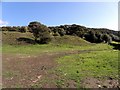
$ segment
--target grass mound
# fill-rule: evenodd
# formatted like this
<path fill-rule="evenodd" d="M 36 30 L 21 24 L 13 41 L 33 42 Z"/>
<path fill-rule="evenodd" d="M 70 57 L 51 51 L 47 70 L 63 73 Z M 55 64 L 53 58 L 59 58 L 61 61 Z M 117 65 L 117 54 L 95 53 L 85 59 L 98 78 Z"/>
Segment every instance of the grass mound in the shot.
<path fill-rule="evenodd" d="M 26 38 L 27 40 L 27 38 L 32 40 L 33 38 L 32 33 L 28 33 L 27 31 L 27 33 L 15 32 L 2 32 L 2 43 L 5 44 L 16 45 L 20 45 L 24 44 L 22 45 L 28 44 L 30 43 L 28 43 L 24 40 L 21 41 L 18 39 L 22 38 Z"/>
<path fill-rule="evenodd" d="M 52 41 L 52 43 L 57 44 L 63 44 L 76 45 L 87 45 L 92 43 L 87 42 L 87 41 L 82 39 L 82 38 L 76 36 L 72 36 L 67 35 L 60 37 L 58 36 L 54 37 Z"/>

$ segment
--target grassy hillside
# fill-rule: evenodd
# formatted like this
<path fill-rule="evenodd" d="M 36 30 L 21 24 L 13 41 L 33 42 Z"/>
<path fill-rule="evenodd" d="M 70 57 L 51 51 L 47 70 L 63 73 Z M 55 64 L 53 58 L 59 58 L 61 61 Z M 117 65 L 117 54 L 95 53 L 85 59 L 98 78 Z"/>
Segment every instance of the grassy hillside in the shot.
<path fill-rule="evenodd" d="M 17 32 L 12 32 L 8 31 L 7 33 L 7 31 L 3 31 L 2 34 L 2 42 L 3 44 L 16 45 L 20 45 L 24 44 L 23 45 L 28 43 L 25 43 L 25 41 L 18 41 L 19 38 L 26 38 L 33 39 L 32 33 L 27 33 L 29 32 L 25 33 Z"/>
<path fill-rule="evenodd" d="M 61 37 L 59 36 L 55 36 L 52 41 L 51 43 L 58 44 L 62 44 L 75 45 L 86 45 L 90 44 L 88 45 L 92 44 L 88 42 L 87 41 L 80 38 L 81 37 L 73 36 L 66 35 Z"/>
<path fill-rule="evenodd" d="M 35 42 L 34 41 L 34 39 L 32 34 L 31 33 L 27 33 L 13 32 L 3 32 L 2 38 L 3 48 L 3 52 L 14 53 L 30 54 L 34 54 L 34 53 L 36 54 L 42 52 L 40 53 L 47 52 L 59 52 L 57 51 L 61 52 L 65 51 L 84 50 L 102 50 L 110 48 L 109 49 L 113 46 L 110 46 L 106 44 L 97 44 L 99 45 L 91 43 L 90 43 L 76 36 L 72 36 L 66 35 L 61 37 L 59 36 L 52 37 L 52 41 L 48 44 L 33 44 L 27 41 Z M 22 40 L 21 41 L 17 40 L 19 39 L 22 38 Z"/>
<path fill-rule="evenodd" d="M 31 42 L 35 43 L 34 38 L 32 34 L 33 33 L 25 32 L 27 33 L 15 32 L 3 32 L 2 35 L 2 43 L 5 44 L 16 45 L 20 45 L 24 44 L 23 45 L 32 43 L 31 44 L 33 43 Z M 52 37 L 51 45 L 52 44 L 65 44 L 68 45 L 66 44 L 73 45 L 85 45 L 92 44 L 76 36 L 72 36 L 66 35 L 61 37 L 59 36 Z"/>

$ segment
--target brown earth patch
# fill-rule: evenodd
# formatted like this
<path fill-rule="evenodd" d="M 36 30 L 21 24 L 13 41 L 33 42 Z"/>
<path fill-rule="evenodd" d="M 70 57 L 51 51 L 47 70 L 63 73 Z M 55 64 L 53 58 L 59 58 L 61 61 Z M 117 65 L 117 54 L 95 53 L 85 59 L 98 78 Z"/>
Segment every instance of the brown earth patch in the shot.
<path fill-rule="evenodd" d="M 66 55 L 78 53 L 78 51 L 73 51 L 71 52 L 66 52 L 52 53 L 48 53 L 37 55 L 32 55 L 16 54 L 3 54 L 2 57 L 3 55 L 2 62 L 2 77 L 3 87 L 11 88 L 18 87 L 23 87 L 23 88 L 27 87 L 31 87 L 32 84 L 36 83 L 42 79 L 43 78 L 47 78 L 49 76 L 51 77 L 48 72 L 50 70 L 55 67 L 56 67 L 56 62 L 54 60 L 55 58 L 60 57 Z M 44 87 L 55 87 L 57 86 L 53 85 L 50 86 L 46 84 L 45 85 Z"/>
<path fill-rule="evenodd" d="M 119 86 L 119 81 L 116 79 L 109 78 L 103 79 L 99 79 L 91 77 L 88 77 L 82 80 L 82 86 L 86 88 L 119 88 L 120 84 Z"/>

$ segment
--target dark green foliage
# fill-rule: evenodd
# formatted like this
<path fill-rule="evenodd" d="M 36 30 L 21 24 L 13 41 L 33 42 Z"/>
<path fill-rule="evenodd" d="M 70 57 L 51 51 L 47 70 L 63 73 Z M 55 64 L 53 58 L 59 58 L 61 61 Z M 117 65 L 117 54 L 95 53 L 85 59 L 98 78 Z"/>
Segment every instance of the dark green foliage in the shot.
<path fill-rule="evenodd" d="M 96 37 L 94 32 L 92 31 L 90 31 L 85 35 L 85 39 L 90 42 L 95 43 L 97 41 L 97 37 Z"/>
<path fill-rule="evenodd" d="M 84 31 L 77 31 L 76 34 L 77 36 L 83 38 L 85 34 Z"/>
<path fill-rule="evenodd" d="M 96 33 L 95 35 L 97 38 L 96 43 L 100 43 L 103 42 L 102 36 L 104 36 L 100 33 Z"/>
<path fill-rule="evenodd" d="M 6 26 L 8 27 L 2 27 L 2 31 L 18 31 L 20 29 L 16 27 Z"/>
<path fill-rule="evenodd" d="M 46 26 L 38 22 L 30 22 L 30 24 L 28 26 L 30 27 L 31 31 L 33 34 L 35 38 L 35 40 L 36 42 L 38 38 L 38 42 L 44 44 L 44 43 L 48 43 L 51 39 L 50 33 L 50 29 Z"/>
<path fill-rule="evenodd" d="M 19 32 L 25 33 L 26 31 L 27 33 L 27 27 L 21 26 L 23 27 L 19 28 Z"/>
<path fill-rule="evenodd" d="M 43 40 L 50 41 L 49 39 L 52 37 L 49 35 L 56 36 L 61 36 L 68 35 L 77 36 L 86 40 L 92 43 L 99 43 L 103 42 L 110 43 L 113 39 L 113 41 L 120 42 L 120 31 L 115 31 L 104 28 L 89 28 L 82 26 L 74 24 L 70 25 L 63 25 L 52 27 L 48 27 L 40 23 L 41 22 L 33 21 L 35 22 L 30 22 L 27 28 L 27 26 L 21 26 L 21 27 L 19 26 L 15 27 L 17 26 L 9 27 L 11 26 L 3 27 L 2 26 L 2 31 L 18 31 L 24 33 L 29 31 L 29 32 L 33 33 L 34 37 L 35 37 L 35 41 L 39 40 L 39 42 L 44 43 Z"/>
<path fill-rule="evenodd" d="M 108 34 L 104 34 L 102 37 L 103 41 L 106 43 L 111 43 L 112 39 Z"/>
<path fill-rule="evenodd" d="M 50 31 L 53 32 L 53 36 L 60 36 L 58 35 L 63 36 L 67 33 L 66 32 L 63 28 L 57 27 L 53 28 L 55 27 L 48 27 L 52 30 Z"/>
<path fill-rule="evenodd" d="M 58 28 L 58 34 L 59 32 L 60 36 L 64 36 L 66 33 L 64 29 L 62 28 Z"/>
<path fill-rule="evenodd" d="M 8 26 L 6 27 L 2 27 L 2 31 L 11 31 L 22 32 L 23 33 L 28 31 L 28 27 L 26 26 L 20 26 L 22 27 L 18 26 L 16 26 L 10 27 L 12 26 Z"/>
<path fill-rule="evenodd" d="M 36 30 L 36 28 L 37 28 L 42 24 L 40 22 L 34 21 L 35 22 L 30 22 L 28 26 L 30 27 L 32 31 Z"/>
<path fill-rule="evenodd" d="M 77 36 L 83 38 L 88 41 L 92 43 L 96 43 L 107 42 L 111 42 L 111 40 L 116 41 L 120 41 L 120 39 L 118 37 L 120 36 L 120 32 L 111 30 L 104 28 L 86 28 L 86 27 L 74 24 L 72 25 L 62 25 L 54 27 L 48 27 L 52 30 L 50 31 L 54 33 L 53 36 L 57 36 L 56 31 L 58 34 L 59 28 L 60 28 L 64 29 L 65 33 L 65 35 L 70 35 Z M 106 34 L 110 36 L 105 37 L 107 36 L 103 36 Z M 114 35 L 111 36 L 112 33 Z"/>
<path fill-rule="evenodd" d="M 39 43 L 43 44 L 47 44 L 51 41 L 51 37 L 49 33 L 50 32 L 41 32 L 43 33 L 39 33 Z"/>
<path fill-rule="evenodd" d="M 113 41 L 119 42 L 120 41 L 120 37 L 117 36 L 113 34 L 110 34 L 111 37 Z"/>
<path fill-rule="evenodd" d="M 38 37 L 39 39 L 39 33 L 41 29 L 39 28 L 41 25 L 41 23 L 37 22 L 30 22 L 28 26 L 30 28 L 30 32 L 32 32 L 35 38 L 36 41 L 37 39 Z"/>

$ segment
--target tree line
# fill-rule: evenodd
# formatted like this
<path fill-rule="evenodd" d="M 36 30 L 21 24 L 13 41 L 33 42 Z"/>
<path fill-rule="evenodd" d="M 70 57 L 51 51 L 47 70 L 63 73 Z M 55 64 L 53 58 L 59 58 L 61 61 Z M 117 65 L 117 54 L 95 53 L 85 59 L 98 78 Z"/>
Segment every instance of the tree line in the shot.
<path fill-rule="evenodd" d="M 46 25 L 39 23 L 41 22 L 34 21 L 32 22 L 30 22 L 28 26 L 17 26 L 9 27 L 11 26 L 2 27 L 1 31 L 15 31 L 23 33 L 28 32 L 34 33 L 33 34 L 35 38 L 35 41 L 41 43 L 49 43 L 51 41 L 51 37 L 54 36 L 54 37 L 57 36 L 61 36 L 61 37 L 65 35 L 68 35 L 77 36 L 86 40 L 92 43 L 99 43 L 103 42 L 107 43 L 111 43 L 111 41 L 115 41 L 120 42 L 120 31 L 116 31 L 104 28 L 88 28 L 84 26 L 74 24 L 72 25 L 63 25 L 51 27 L 47 27 Z"/>

